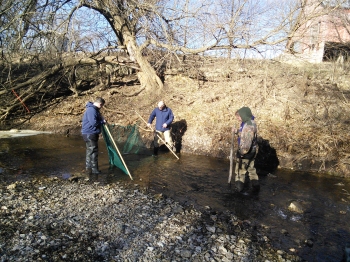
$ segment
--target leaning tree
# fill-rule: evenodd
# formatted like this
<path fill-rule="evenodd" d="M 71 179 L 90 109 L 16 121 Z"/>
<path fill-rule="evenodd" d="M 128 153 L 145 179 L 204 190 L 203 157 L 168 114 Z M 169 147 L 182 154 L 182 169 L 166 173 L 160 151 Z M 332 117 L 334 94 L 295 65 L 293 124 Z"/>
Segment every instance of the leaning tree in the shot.
<path fill-rule="evenodd" d="M 64 86 L 78 96 L 82 85 L 86 84 L 88 76 L 82 73 L 80 68 L 94 67 L 110 72 L 121 66 L 126 66 L 135 70 L 142 89 L 151 90 L 162 88 L 163 84 L 156 70 L 156 66 L 161 67 L 161 63 L 155 65 L 146 54 L 156 50 L 163 53 L 167 51 L 173 53 L 182 52 L 196 53 L 208 50 L 217 45 L 223 37 L 217 28 L 206 27 L 208 14 L 204 12 L 211 8 L 205 1 L 191 5 L 188 0 L 183 3 L 192 7 L 184 11 L 180 8 L 181 1 L 147 0 L 59 0 L 51 1 L 29 0 L 5 0 L 0 10 L 0 40 L 2 60 L 1 88 L 0 93 L 8 103 L 3 104 L 1 110 L 1 120 L 6 118 L 23 103 L 41 95 L 43 97 L 54 92 L 59 92 L 59 88 Z M 195 43 L 188 41 L 187 45 L 192 44 L 191 48 L 187 48 L 182 42 L 184 31 L 190 38 L 192 26 L 201 27 L 195 34 L 209 36 L 210 44 L 204 44 L 200 39 L 196 38 Z M 12 99 L 12 93 L 16 95 L 17 99 Z"/>
<path fill-rule="evenodd" d="M 0 95 L 2 103 L 0 107 L 0 119 L 6 119 L 21 107 L 21 103 L 33 101 L 40 103 L 46 98 L 67 90 L 77 95 L 91 83 L 91 71 L 85 68 L 100 69 L 100 73 L 110 74 L 123 67 L 132 68 L 136 73 L 142 89 L 152 91 L 162 88 L 163 84 L 157 72 L 170 53 L 181 62 L 180 55 L 189 54 L 203 54 L 220 56 L 239 57 L 248 50 L 254 50 L 262 55 L 271 49 L 275 50 L 277 45 L 283 50 L 288 39 L 292 38 L 293 19 L 302 7 L 299 0 L 287 0 L 289 9 L 279 1 L 227 0 L 136 0 L 3 0 L 0 9 L 1 80 Z M 151 59 L 150 53 L 162 54 L 157 62 Z M 99 76 L 93 74 L 93 79 Z"/>

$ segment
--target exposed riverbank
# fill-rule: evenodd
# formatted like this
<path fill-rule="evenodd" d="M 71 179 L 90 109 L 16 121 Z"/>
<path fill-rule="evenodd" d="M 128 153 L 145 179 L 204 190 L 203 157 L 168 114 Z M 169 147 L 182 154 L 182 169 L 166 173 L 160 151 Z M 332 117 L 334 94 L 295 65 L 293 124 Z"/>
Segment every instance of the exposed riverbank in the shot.
<path fill-rule="evenodd" d="M 140 131 L 146 143 L 150 145 L 152 138 L 152 132 L 148 131 L 143 121 L 136 113 L 137 111 L 145 120 L 161 98 L 173 111 L 178 129 L 176 134 L 180 139 L 182 152 L 224 158 L 228 158 L 231 146 L 231 128 L 235 123 L 234 112 L 242 106 L 249 106 L 255 115 L 261 137 L 267 140 L 277 153 L 281 167 L 289 169 L 311 171 L 345 177 L 349 177 L 350 171 L 349 149 L 350 141 L 349 119 L 350 80 L 347 68 L 332 64 L 322 64 L 316 65 L 304 64 L 292 65 L 275 61 L 247 61 L 223 60 L 215 63 L 203 64 L 184 70 L 180 68 L 165 71 L 165 89 L 149 93 L 143 91 L 139 85 L 112 86 L 107 88 L 100 85 L 86 91 L 79 96 L 58 97 L 39 114 L 32 116 L 18 126 L 25 118 L 17 119 L 7 122 L 1 129 L 8 129 L 12 128 L 41 130 L 74 135 L 80 133 L 81 119 L 87 101 L 91 101 L 97 96 L 103 96 L 107 103 L 102 112 L 110 124 L 124 125 L 140 123 Z"/>
<path fill-rule="evenodd" d="M 65 203 L 57 208 L 65 209 L 71 194 L 80 203 L 74 203 L 76 210 L 84 207 L 89 208 L 84 199 L 57 185 L 58 190 L 66 193 L 57 194 L 54 201 L 50 196 L 54 190 L 43 191 L 47 180 L 40 182 L 40 178 L 56 177 L 60 179 L 69 179 L 72 184 L 85 183 L 89 186 L 94 185 L 103 187 L 108 184 L 112 188 L 135 190 L 150 197 L 163 198 L 169 202 L 178 202 L 185 210 L 194 210 L 208 221 L 219 219 L 224 226 L 234 217 L 240 227 L 247 228 L 253 239 L 256 232 L 267 237 L 269 245 L 275 250 L 297 255 L 305 261 L 339 262 L 343 254 L 343 249 L 349 236 L 350 229 L 348 224 L 349 216 L 349 181 L 341 178 L 325 176 L 317 176 L 303 172 L 291 172 L 281 169 L 270 175 L 260 177 L 261 189 L 258 194 L 252 194 L 248 188 L 241 195 L 234 191 L 234 187 L 227 184 L 229 169 L 229 160 L 181 153 L 178 161 L 171 153 L 161 152 L 157 158 L 147 155 L 125 155 L 125 160 L 133 177 L 133 181 L 118 168 L 110 168 L 104 141 L 100 141 L 99 163 L 102 174 L 86 182 L 81 173 L 84 168 L 85 150 L 84 142 L 80 136 L 68 136 L 53 134 L 39 134 L 32 136 L 0 139 L 0 183 L 6 196 L 1 203 L 7 203 L 8 196 L 12 201 L 5 205 L 10 211 L 4 215 L 9 220 L 0 220 L 7 224 L 22 222 L 26 214 L 36 209 L 38 205 L 47 205 L 46 199 L 50 199 L 54 214 L 58 212 L 54 206 L 58 203 Z M 15 189 L 21 192 L 24 181 L 32 181 L 23 190 L 26 197 L 17 192 L 12 192 L 10 185 L 17 182 L 20 186 Z M 95 195 L 95 191 L 78 186 L 75 190 Z M 64 217 L 54 215 L 52 218 L 53 222 L 67 221 Z M 93 204 L 97 204 L 95 197 L 86 197 Z M 10 214 L 23 212 L 21 219 Z M 227 227 L 227 235 L 237 230 Z M 153 212 L 163 212 L 156 205 Z M 116 228 L 120 222 L 112 220 Z M 37 192 L 36 187 L 43 193 L 43 197 Z M 139 214 L 141 208 L 134 206 Z M 51 211 L 47 210 L 45 214 L 49 215 Z M 32 195 L 35 199 L 30 202 Z M 17 211 L 16 205 L 21 206 Z M 119 215 L 112 213 L 119 219 Z M 9 230 L 16 230 L 15 226 Z"/>
<path fill-rule="evenodd" d="M 233 214 L 219 214 L 208 209 L 205 213 L 192 208 L 183 206 L 173 200 L 157 195 L 145 194 L 137 184 L 127 189 L 117 184 L 103 185 L 84 178 L 69 181 L 52 178 L 48 179 L 14 183 L 9 185 L 1 184 L 0 245 L 1 261 L 158 261 L 302 261 L 293 254 L 293 250 L 285 251 L 272 248 L 262 226 L 252 225 L 250 221 L 241 221 Z"/>

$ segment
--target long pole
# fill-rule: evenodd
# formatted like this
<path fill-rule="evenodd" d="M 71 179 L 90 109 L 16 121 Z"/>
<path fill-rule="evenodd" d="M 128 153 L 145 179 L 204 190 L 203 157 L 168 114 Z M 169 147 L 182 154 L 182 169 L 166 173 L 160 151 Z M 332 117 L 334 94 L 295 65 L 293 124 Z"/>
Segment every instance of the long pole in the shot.
<path fill-rule="evenodd" d="M 125 167 L 128 172 L 128 174 L 131 179 L 132 181 L 133 179 L 131 175 L 130 172 L 127 167 L 123 159 L 117 146 L 111 134 L 107 125 L 105 124 L 104 126 L 113 143 L 113 144 L 117 151 L 121 160 Z"/>
<path fill-rule="evenodd" d="M 161 138 L 157 132 L 158 131 L 155 131 L 151 126 L 150 129 L 154 132 L 156 132 L 156 134 L 158 137 L 167 147 L 174 155 L 178 160 L 179 158 L 173 151 L 167 143 Z M 136 110 L 134 110 L 139 117 L 147 124 L 148 124 Z"/>
<path fill-rule="evenodd" d="M 233 166 L 233 160 L 234 144 L 234 134 L 235 134 L 233 130 L 232 132 L 231 144 L 230 159 L 230 167 L 229 174 L 228 183 L 231 183 L 232 174 Z"/>

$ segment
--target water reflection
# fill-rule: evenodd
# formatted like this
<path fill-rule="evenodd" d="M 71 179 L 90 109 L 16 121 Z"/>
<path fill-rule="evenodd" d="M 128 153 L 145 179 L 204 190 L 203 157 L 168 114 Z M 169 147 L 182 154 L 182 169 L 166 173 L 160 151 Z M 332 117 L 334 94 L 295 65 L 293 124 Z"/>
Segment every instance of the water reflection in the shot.
<path fill-rule="evenodd" d="M 94 179 L 102 183 L 111 183 L 120 182 L 130 186 L 138 185 L 153 194 L 163 193 L 166 197 L 171 197 L 184 204 L 200 208 L 211 207 L 213 211 L 227 211 L 231 212 L 243 220 L 248 220 L 257 225 L 266 225 L 268 238 L 272 239 L 272 246 L 287 251 L 292 248 L 306 261 L 340 261 L 342 257 L 342 248 L 350 238 L 350 229 L 349 222 L 350 207 L 349 203 L 350 181 L 334 177 L 322 177 L 300 172 L 291 172 L 284 170 L 279 170 L 272 176 L 260 177 L 261 189 L 258 195 L 242 194 L 237 194 L 227 182 L 229 171 L 229 161 L 224 159 L 218 159 L 181 153 L 179 161 L 171 153 L 161 154 L 156 158 L 146 155 L 125 155 L 124 159 L 134 179 L 133 181 L 119 169 L 115 168 L 110 169 L 107 152 L 104 142 L 100 139 L 99 165 L 103 173 Z M 35 136 L 0 139 L 0 178 L 2 182 L 11 183 L 12 181 L 43 176 L 57 176 L 64 179 L 68 178 L 73 174 L 81 172 L 85 167 L 85 144 L 81 137 L 69 137 L 45 134 Z M 288 207 L 293 200 L 302 204 L 304 211 L 301 215 L 290 211 Z"/>

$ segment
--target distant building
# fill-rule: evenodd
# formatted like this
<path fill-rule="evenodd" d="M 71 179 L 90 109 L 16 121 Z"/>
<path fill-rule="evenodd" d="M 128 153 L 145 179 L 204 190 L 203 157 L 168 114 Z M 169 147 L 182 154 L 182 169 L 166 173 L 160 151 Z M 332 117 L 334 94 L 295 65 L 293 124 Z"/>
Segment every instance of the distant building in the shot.
<path fill-rule="evenodd" d="M 339 61 L 350 60 L 350 1 L 341 5 L 336 5 L 336 1 L 321 1 L 309 0 L 307 5 L 306 5 L 300 18 L 302 26 L 296 30 L 296 33 L 289 43 L 290 45 L 288 49 L 302 57 L 310 62 L 319 63 L 323 61 Z M 306 20 L 306 24 L 302 22 Z"/>

